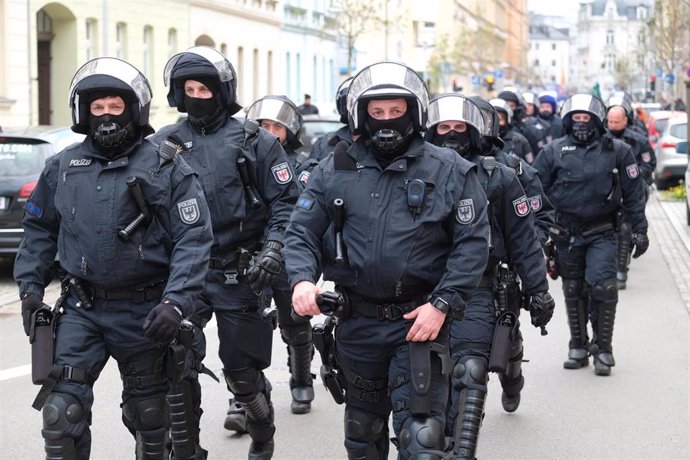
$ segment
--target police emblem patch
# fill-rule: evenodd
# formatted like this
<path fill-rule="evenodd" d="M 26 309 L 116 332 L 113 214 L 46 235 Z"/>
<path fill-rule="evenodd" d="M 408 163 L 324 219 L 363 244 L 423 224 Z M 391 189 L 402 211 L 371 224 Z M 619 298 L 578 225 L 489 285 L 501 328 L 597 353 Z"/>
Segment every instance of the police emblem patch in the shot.
<path fill-rule="evenodd" d="M 473 199 L 466 199 L 458 201 L 456 220 L 461 224 L 469 224 L 474 219 L 475 215 L 475 211 L 474 206 Z"/>
<path fill-rule="evenodd" d="M 638 167 L 636 163 L 634 163 L 627 166 L 626 167 L 626 172 L 628 176 L 630 179 L 634 179 L 638 177 L 639 173 Z"/>
<path fill-rule="evenodd" d="M 183 223 L 191 225 L 198 221 L 200 216 L 200 212 L 196 198 L 195 198 L 177 203 L 178 212 Z"/>
<path fill-rule="evenodd" d="M 535 195 L 537 196 L 530 197 L 529 200 L 530 206 L 533 211 L 536 212 L 540 210 L 542 206 L 542 199 L 541 195 Z"/>
<path fill-rule="evenodd" d="M 652 162 L 651 161 L 651 156 L 650 152 L 643 152 L 641 156 L 642 160 L 646 163 Z"/>
<path fill-rule="evenodd" d="M 520 217 L 523 217 L 529 214 L 530 210 L 530 203 L 528 203 L 527 197 L 523 195 L 523 196 L 513 201 L 513 204 L 516 215 Z"/>
<path fill-rule="evenodd" d="M 298 179 L 298 181 L 304 184 L 306 184 L 310 175 L 310 172 L 308 171 L 302 171 L 299 176 Z"/>
<path fill-rule="evenodd" d="M 275 179 L 278 184 L 285 184 L 289 183 L 292 179 L 292 171 L 287 162 L 284 162 L 279 164 L 272 167 L 271 169 Z"/>

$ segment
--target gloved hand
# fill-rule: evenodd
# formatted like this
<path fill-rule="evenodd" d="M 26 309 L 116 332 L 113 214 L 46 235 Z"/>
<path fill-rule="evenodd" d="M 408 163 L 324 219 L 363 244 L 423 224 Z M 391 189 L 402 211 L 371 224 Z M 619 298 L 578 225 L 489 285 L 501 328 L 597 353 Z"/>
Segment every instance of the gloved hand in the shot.
<path fill-rule="evenodd" d="M 177 336 L 181 321 L 183 317 L 181 307 L 174 302 L 166 299 L 153 308 L 146 318 L 143 325 L 144 335 L 154 341 L 164 343 L 168 343 Z"/>
<path fill-rule="evenodd" d="M 26 293 L 22 295 L 21 302 L 21 308 L 23 324 L 23 327 L 26 335 L 29 336 L 31 324 L 31 318 L 34 312 L 38 310 L 43 304 L 42 297 L 36 294 L 32 293 Z"/>
<path fill-rule="evenodd" d="M 632 256 L 633 258 L 637 258 L 646 252 L 649 246 L 649 240 L 645 232 L 638 232 L 632 234 L 632 247 L 634 248 L 634 252 Z"/>
<path fill-rule="evenodd" d="M 252 261 L 246 275 L 250 286 L 253 291 L 258 293 L 271 285 L 276 275 L 280 272 L 282 264 L 282 251 L 283 245 L 279 242 L 270 240 L 265 242 L 261 251 Z"/>
<path fill-rule="evenodd" d="M 536 327 L 544 327 L 552 318 L 555 306 L 555 302 L 554 300 L 548 291 L 545 291 L 536 293 L 531 296 L 529 307 L 532 325 Z"/>

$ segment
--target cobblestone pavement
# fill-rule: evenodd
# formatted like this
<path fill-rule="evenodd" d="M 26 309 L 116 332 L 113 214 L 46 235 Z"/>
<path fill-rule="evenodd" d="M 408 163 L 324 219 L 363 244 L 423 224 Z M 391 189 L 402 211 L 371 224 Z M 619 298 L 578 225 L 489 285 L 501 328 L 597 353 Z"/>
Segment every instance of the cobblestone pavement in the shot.
<path fill-rule="evenodd" d="M 657 241 L 660 246 L 663 255 L 673 274 L 675 283 L 689 313 L 690 313 L 690 226 L 687 225 L 685 203 L 681 201 L 673 201 L 665 200 L 655 194 L 650 199 L 647 206 L 647 217 L 650 225 L 649 238 Z M 0 314 L 20 313 L 20 304 L 17 299 L 17 293 L 16 286 L 12 283 L 1 283 L 0 288 Z M 52 304 L 57 299 L 59 292 L 59 283 L 53 282 L 46 291 L 45 299 L 47 303 Z M 644 262 L 644 256 L 638 261 L 634 261 L 632 265 Z"/>

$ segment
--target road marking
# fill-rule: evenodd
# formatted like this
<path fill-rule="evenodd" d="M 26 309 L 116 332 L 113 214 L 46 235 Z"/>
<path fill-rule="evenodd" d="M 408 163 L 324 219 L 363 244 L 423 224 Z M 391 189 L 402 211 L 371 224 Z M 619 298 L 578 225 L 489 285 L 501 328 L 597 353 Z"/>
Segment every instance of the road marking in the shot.
<path fill-rule="evenodd" d="M 0 370 L 0 381 L 10 380 L 11 379 L 25 376 L 30 375 L 31 371 L 31 364 L 27 364 L 29 365 L 24 365 L 2 370 Z"/>

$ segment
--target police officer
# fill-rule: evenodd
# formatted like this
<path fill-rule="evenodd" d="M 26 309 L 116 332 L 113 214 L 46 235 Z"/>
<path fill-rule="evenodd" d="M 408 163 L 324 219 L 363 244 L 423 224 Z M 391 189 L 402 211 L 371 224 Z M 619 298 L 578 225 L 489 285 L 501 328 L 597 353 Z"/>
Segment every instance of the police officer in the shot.
<path fill-rule="evenodd" d="M 525 104 L 525 122 L 533 126 L 539 130 L 544 130 L 546 133 L 546 143 L 551 142 L 552 138 L 551 133 L 551 127 L 549 122 L 539 117 L 539 101 L 535 93 L 528 91 L 522 93 Z"/>
<path fill-rule="evenodd" d="M 551 318 L 555 304 L 549 292 L 542 252 L 537 235 L 529 201 L 514 170 L 496 161 L 495 157 L 481 156 L 481 133 L 484 129 L 482 113 L 476 105 L 462 95 L 451 93 L 434 98 L 429 105 L 427 140 L 439 146 L 452 149 L 478 166 L 478 178 L 486 193 L 490 218 L 489 260 L 480 283 L 467 304 L 463 321 L 455 321 L 451 324 L 450 343 L 455 366 L 451 378 L 451 399 L 446 434 L 453 438 L 453 457 L 474 459 L 487 390 L 490 353 L 497 353 L 511 359 L 498 375 L 503 388 L 502 405 L 507 412 L 514 412 L 520 404 L 520 393 L 524 385 L 521 364 L 523 356 L 522 338 L 518 329 L 514 333 L 515 339 L 494 340 L 496 318 L 509 319 L 516 328 L 520 307 L 519 294 L 509 301 L 510 289 L 516 290 L 516 281 L 510 267 L 521 277 L 524 293 L 528 296 L 532 323 L 539 327 L 545 326 Z M 492 342 L 497 348 L 492 351 Z"/>
<path fill-rule="evenodd" d="M 562 137 L 565 133 L 562 120 L 558 114 L 557 116 L 557 100 L 551 95 L 543 92 L 538 99 L 539 105 L 538 114 L 539 118 L 546 121 L 550 125 L 549 133 L 552 139 L 556 139 Z"/>
<path fill-rule="evenodd" d="M 178 156 L 161 157 L 144 137 L 153 131 L 148 122 L 152 91 L 146 78 L 128 62 L 113 58 L 99 58 L 84 64 L 73 77 L 69 95 L 74 131 L 88 135 L 82 143 L 73 145 L 49 159 L 25 208 L 24 222 L 25 237 L 19 248 L 13 272 L 21 295 L 25 333 L 29 334 L 31 315 L 41 306 L 45 288 L 50 282 L 56 253 L 64 276 L 61 312 L 58 317 L 53 368 L 33 407 L 43 408 L 43 433 L 47 458 L 86 459 L 90 457 L 93 386 L 111 355 L 117 360 L 123 382 L 122 403 L 123 422 L 136 439 L 136 459 L 165 459 L 167 436 L 166 399 L 169 383 L 163 364 L 168 343 L 177 336 L 181 320 L 195 311 L 195 300 L 202 291 L 212 240 L 210 217 L 202 190 L 192 169 Z M 206 458 L 199 446 L 188 446 L 195 455 L 187 458 Z M 187 433 L 198 444 L 198 425 Z"/>
<path fill-rule="evenodd" d="M 556 242 L 558 271 L 563 280 L 563 288 L 571 336 L 568 359 L 564 363 L 565 369 L 575 369 L 589 365 L 588 355 L 593 354 L 596 375 L 609 375 L 615 363 L 612 350 L 612 337 L 618 294 L 616 282 L 616 263 L 618 215 L 621 208 L 631 216 L 633 257 L 641 256 L 648 249 L 647 224 L 644 212 L 644 192 L 638 166 L 628 146 L 605 133 L 604 122 L 606 107 L 597 97 L 586 94 L 575 94 L 565 101 L 561 111 L 567 135 L 548 145 L 536 159 L 534 166 L 538 171 L 545 190 L 555 207 L 557 224 L 561 226 Z M 592 322 L 592 342 L 590 347 L 587 329 L 587 308 Z"/>
<path fill-rule="evenodd" d="M 543 125 L 531 122 L 526 112 L 525 101 L 520 91 L 514 87 L 505 87 L 496 97 L 504 100 L 509 104 L 513 112 L 512 123 L 517 131 L 521 133 L 530 143 L 531 149 L 535 158 L 546 144 L 550 142 L 550 138 L 547 131 Z M 530 164 L 533 162 L 527 160 Z"/>
<path fill-rule="evenodd" d="M 291 291 L 286 272 L 282 269 L 271 288 L 278 312 L 278 321 L 283 341 L 288 347 L 288 363 L 291 375 L 290 385 L 292 397 L 291 410 L 293 414 L 304 414 L 311 410 L 311 402 L 314 398 L 313 381 L 310 369 L 313 355 L 313 341 L 310 321 L 296 321 L 292 318 Z M 293 102 L 285 96 L 267 96 L 254 102 L 247 111 L 247 118 L 256 120 L 266 130 L 277 137 L 287 154 L 301 190 L 305 187 L 311 172 L 318 163 L 307 154 L 295 152 L 303 145 L 299 139 L 302 127 L 302 117 Z"/>
<path fill-rule="evenodd" d="M 241 108 L 236 101 L 236 74 L 230 62 L 219 52 L 211 48 L 198 46 L 172 56 L 166 65 L 164 74 L 165 82 L 169 87 L 168 100 L 170 106 L 189 114 L 186 120 L 164 128 L 156 134 L 155 142 L 166 140 L 177 143 L 183 156 L 199 175 L 210 209 L 214 236 L 209 271 L 197 321 L 202 325 L 215 313 L 220 343 L 219 353 L 227 386 L 247 416 L 246 429 L 252 437 L 249 459 L 270 459 L 274 449 L 274 416 L 270 398 L 271 386 L 262 371 L 270 365 L 273 331 L 272 314 L 262 314 L 267 306 L 267 290 L 282 267 L 283 234 L 298 193 L 289 161 L 277 138 L 262 130 L 252 120 L 244 125 L 231 116 Z"/>
<path fill-rule="evenodd" d="M 606 121 L 608 133 L 613 137 L 622 141 L 629 145 L 636 159 L 641 176 L 645 183 L 645 202 L 649 195 L 649 187 L 653 181 L 652 175 L 656 164 L 656 158 L 647 136 L 636 130 L 631 129 L 631 121 L 634 117 L 632 106 L 627 98 L 619 96 L 613 96 L 608 100 Z M 624 213 L 622 219 L 618 240 L 618 263 L 617 282 L 619 290 L 625 289 L 627 284 L 628 268 L 630 261 L 630 246 L 632 233 L 630 217 Z"/>
<path fill-rule="evenodd" d="M 515 127 L 514 122 L 514 114 L 508 102 L 502 99 L 496 98 L 490 100 L 490 104 L 495 108 L 499 118 L 498 133 L 504 144 L 503 151 L 509 155 L 515 155 L 530 164 L 534 161 L 535 155 L 529 142 Z"/>
<path fill-rule="evenodd" d="M 344 141 L 350 144 L 353 142 L 352 136 L 348 122 L 348 117 L 346 103 L 348 89 L 352 80 L 352 76 L 341 83 L 336 93 L 336 109 L 340 116 L 340 121 L 344 126 L 333 132 L 325 135 L 318 139 L 312 148 L 311 154 L 311 158 L 321 161 L 334 151 L 335 147 L 339 142 Z"/>
<path fill-rule="evenodd" d="M 485 196 L 476 178 L 476 167 L 452 152 L 425 142 L 420 134 L 426 123 L 428 96 L 423 80 L 412 70 L 401 64 L 381 61 L 363 69 L 355 76 L 348 92 L 347 105 L 353 133 L 362 135 L 349 148 L 344 142 L 315 169 L 297 205 L 286 235 L 286 264 L 293 290 L 293 307 L 300 316 L 320 313 L 315 298 L 320 289 L 315 285 L 319 268 L 323 267 L 325 279 L 334 281 L 349 300 L 349 314 L 336 326 L 336 356 L 345 378 L 345 446 L 349 459 L 388 459 L 388 417 L 393 410 L 393 424 L 400 459 L 440 459 L 445 445 L 444 432 L 449 366 L 446 319 L 451 315 L 460 316 L 486 265 L 488 231 Z M 336 264 L 334 224 L 336 198 L 344 204 L 343 236 L 345 264 Z"/>

